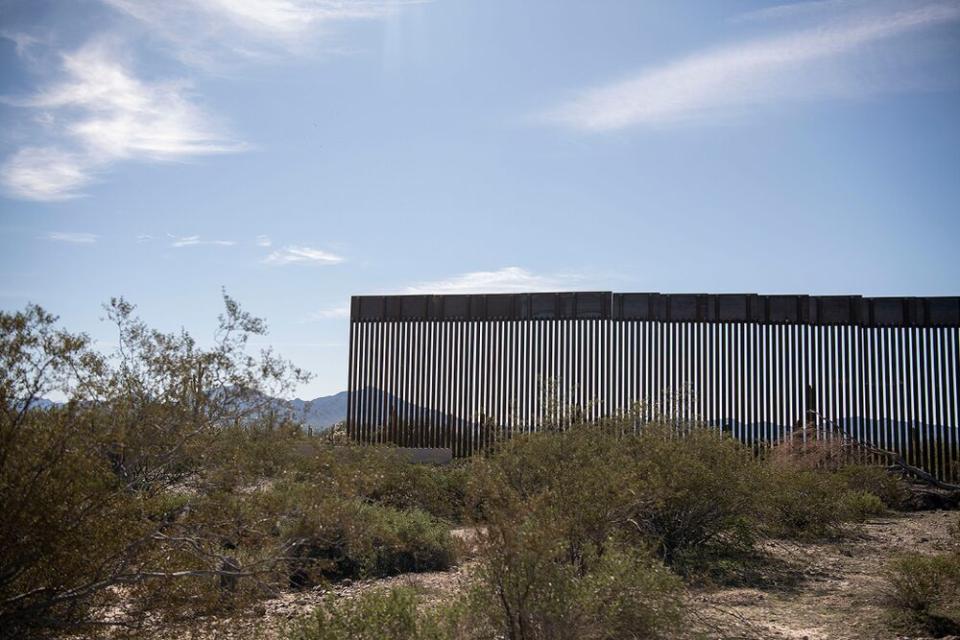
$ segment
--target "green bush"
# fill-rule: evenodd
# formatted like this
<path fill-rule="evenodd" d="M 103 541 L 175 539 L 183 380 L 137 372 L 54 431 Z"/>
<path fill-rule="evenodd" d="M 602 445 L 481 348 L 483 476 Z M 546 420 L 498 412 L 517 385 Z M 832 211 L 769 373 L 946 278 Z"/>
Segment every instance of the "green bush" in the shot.
<path fill-rule="evenodd" d="M 132 589 L 132 595 L 145 605 L 162 600 L 167 611 L 188 614 L 209 613 L 211 608 L 234 607 L 279 588 L 304 587 L 331 580 L 392 575 L 396 573 L 446 569 L 455 561 L 457 546 L 446 525 L 419 509 L 397 509 L 332 491 L 329 476 L 294 473 L 263 479 L 254 474 L 238 485 L 233 478 L 221 485 L 209 485 L 203 494 L 190 496 L 168 491 L 156 497 L 155 519 L 162 521 L 163 535 L 175 540 L 189 534 L 190 547 L 178 549 L 164 545 L 144 550 L 144 558 L 163 566 L 169 572 L 197 569 L 197 558 L 207 559 L 203 569 L 216 569 L 229 560 L 242 575 L 237 577 L 196 577 L 167 584 L 160 595 L 147 585 Z"/>
<path fill-rule="evenodd" d="M 147 619 L 180 613 L 206 593 L 228 601 L 238 573 L 232 556 L 241 556 L 245 565 L 255 561 L 261 549 L 226 549 L 218 540 L 225 525 L 204 516 L 206 496 L 249 489 L 255 474 L 276 473 L 283 460 L 264 457 L 275 449 L 267 441 L 242 432 L 243 425 L 277 425 L 263 410 L 267 397 L 283 395 L 310 376 L 267 350 L 251 354 L 248 339 L 266 333 L 265 323 L 244 311 L 226 294 L 213 345 L 201 346 L 187 332 L 165 333 L 150 329 L 134 315 L 134 306 L 119 298 L 106 305 L 106 318 L 117 331 L 118 347 L 111 358 L 93 349 L 90 337 L 58 329 L 55 318 L 35 305 L 15 313 L 0 312 L 0 503 L 4 510 L 0 534 L 0 636 L 24 638 L 66 633 L 88 638 L 105 629 L 103 612 L 116 610 L 122 596 L 123 623 L 133 626 Z M 52 395 L 69 398 L 65 405 L 49 409 L 36 408 L 38 399 Z M 259 566 L 245 575 L 260 574 Z"/>
<path fill-rule="evenodd" d="M 777 537 L 808 539 L 838 536 L 842 531 L 842 526 L 848 519 L 848 511 L 843 502 L 847 492 L 845 484 L 836 474 L 816 470 L 796 469 L 775 464 L 765 479 L 764 487 L 763 522 L 766 533 Z"/>
<path fill-rule="evenodd" d="M 430 515 L 417 509 L 400 510 L 374 505 L 364 505 L 368 512 L 365 519 L 368 528 L 358 546 L 366 548 L 371 559 L 367 564 L 370 568 L 367 572 L 372 575 L 383 576 L 411 572 L 446 570 L 455 562 L 456 547 L 447 527 L 433 519 Z"/>
<path fill-rule="evenodd" d="M 464 598 L 459 597 L 449 602 L 425 604 L 416 589 L 406 586 L 397 586 L 391 588 L 370 590 L 348 598 L 329 596 L 307 617 L 297 621 L 287 629 L 284 635 L 287 640 L 453 640 L 488 639 L 492 636 L 473 624 Z"/>
<path fill-rule="evenodd" d="M 332 640 L 388 638 L 402 640 L 460 640 L 503 637 L 514 639 L 631 639 L 667 637 L 682 622 L 678 579 L 650 556 L 633 549 L 612 548 L 587 576 L 578 576 L 573 566 L 548 553 L 541 557 L 542 547 L 526 545 L 514 553 L 485 556 L 468 593 L 449 602 L 425 606 L 414 589 L 407 587 L 371 590 L 352 597 L 327 597 L 312 615 L 293 624 L 286 634 L 287 640 Z"/>
<path fill-rule="evenodd" d="M 677 577 L 649 555 L 632 548 L 611 547 L 604 555 L 597 568 L 582 581 L 579 596 L 583 633 L 573 637 L 592 638 L 643 639 L 667 636 L 679 627 L 684 617 L 683 607 L 680 602 L 682 587 Z"/>
<path fill-rule="evenodd" d="M 549 530 L 567 558 L 582 573 L 587 571 L 589 559 L 600 556 L 608 540 L 627 525 L 629 499 L 627 491 L 626 456 L 618 442 L 601 431 L 586 427 L 578 427 L 562 433 L 524 435 L 506 442 L 495 456 L 475 464 L 469 487 L 469 509 L 480 515 L 490 534 L 506 539 L 511 538 L 519 524 L 530 520 L 549 525 Z"/>
<path fill-rule="evenodd" d="M 901 505 L 908 491 L 903 481 L 886 473 L 882 468 L 857 464 L 837 465 L 833 468 L 819 468 L 809 465 L 806 458 L 795 459 L 785 455 L 774 455 L 764 459 L 764 473 L 758 487 L 762 494 L 760 517 L 764 532 L 775 537 L 806 539 L 830 538 L 842 535 L 845 524 L 862 522 L 872 516 L 882 515 L 887 509 Z"/>
<path fill-rule="evenodd" d="M 310 617 L 296 623 L 286 634 L 287 640 L 380 640 L 386 638 L 393 640 L 417 640 L 440 639 L 440 632 L 428 618 L 419 614 L 417 609 L 418 599 L 415 591 L 406 587 L 398 587 L 391 589 L 370 591 L 349 599 L 336 599 L 332 596 L 326 598 Z"/>
<path fill-rule="evenodd" d="M 116 595 L 102 591 L 83 594 L 84 586 L 109 578 L 112 567 L 124 562 L 124 549 L 149 534 L 153 527 L 144 516 L 155 512 L 150 503 L 127 493 L 88 440 L 83 429 L 73 427 L 65 411 L 28 415 L 16 434 L 0 425 L 0 433 L 9 446 L 3 453 L 0 468 L 0 504 L 4 505 L 0 524 L 0 622 L 0 637 L 28 638 L 50 632 L 48 628 L 60 625 L 84 629 L 97 607 L 113 605 Z"/>
<path fill-rule="evenodd" d="M 413 464 L 402 461 L 393 461 L 380 477 L 381 481 L 367 491 L 366 497 L 384 505 L 401 509 L 414 508 L 422 510 L 440 519 L 453 523 L 461 521 L 464 514 L 465 489 L 469 472 L 467 464 L 461 463 L 444 466 Z"/>
<path fill-rule="evenodd" d="M 658 637 L 674 626 L 682 614 L 677 598 L 681 582 L 650 554 L 651 536 L 637 533 L 637 496 L 642 476 L 632 448 L 616 434 L 600 428 L 581 426 L 559 433 L 524 435 L 503 444 L 495 455 L 476 464 L 470 486 L 471 503 L 483 516 L 484 528 L 479 535 L 477 580 L 469 606 L 473 628 L 487 629 L 491 635 L 512 638 L 573 638 Z"/>
<path fill-rule="evenodd" d="M 89 337 L 59 329 L 53 316 L 33 305 L 18 313 L 0 312 L 0 505 L 0 637 L 50 636 L 56 632 L 90 637 L 105 629 L 103 612 L 123 610 L 123 624 L 135 625 L 221 611 L 293 583 L 340 576 L 380 575 L 449 567 L 456 548 L 440 518 L 455 520 L 461 512 L 464 472 L 457 468 L 435 468 L 402 463 L 384 447 L 337 446 L 332 439 L 311 436 L 290 422 L 273 397 L 283 397 L 309 376 L 268 350 L 251 353 L 249 338 L 265 334 L 266 326 L 226 296 L 213 345 L 202 346 L 184 331 L 170 334 L 152 330 L 134 315 L 134 307 L 122 299 L 112 300 L 105 310 L 121 345 L 111 359 L 94 350 Z M 35 409 L 39 397 L 69 397 L 64 407 Z"/>
<path fill-rule="evenodd" d="M 475 615 L 479 626 L 489 628 L 499 635 L 509 638 L 546 638 L 570 625 L 579 567 L 568 561 L 565 541 L 557 538 L 554 529 L 537 517 L 531 517 L 517 522 L 513 528 L 499 526 L 489 527 L 480 539 L 476 577 L 470 609 Z"/>
<path fill-rule="evenodd" d="M 218 490 L 231 489 L 241 490 L 250 485 L 264 480 L 283 476 L 297 467 L 305 452 L 319 446 L 319 438 L 307 436 L 298 425 L 281 422 L 274 422 L 271 417 L 265 417 L 249 423 L 230 425 L 222 428 L 205 452 L 205 459 L 194 480 L 201 488 Z"/>
<path fill-rule="evenodd" d="M 558 544 L 551 533 L 541 533 L 535 521 L 522 526 L 518 536 L 512 539 L 488 538 L 482 546 L 476 578 L 468 609 L 472 628 L 488 630 L 488 637 L 522 638 L 526 640 L 579 638 L 654 638 L 667 636 L 682 621 L 683 609 L 680 600 L 681 585 L 679 579 L 653 557 L 633 547 L 625 547 L 610 541 L 600 557 L 592 558 L 587 572 L 570 562 L 563 544 Z"/>
<path fill-rule="evenodd" d="M 387 446 L 329 445 L 314 446 L 312 451 L 296 465 L 296 477 L 329 488 L 325 491 L 378 503 L 399 509 L 412 508 L 420 509 L 448 522 L 460 522 L 464 511 L 464 495 L 468 473 L 466 463 L 461 462 L 446 466 L 412 464 L 403 459 L 394 448 Z"/>
<path fill-rule="evenodd" d="M 417 509 L 400 510 L 358 500 L 336 496 L 317 496 L 309 484 L 283 489 L 287 494 L 285 501 L 290 517 L 280 535 L 290 546 L 295 568 L 291 576 L 293 586 L 307 586 L 325 578 L 330 579 L 383 576 L 412 571 L 445 570 L 455 562 L 456 545 L 446 525 Z"/>
<path fill-rule="evenodd" d="M 871 517 L 882 515 L 887 511 L 887 507 L 881 499 L 873 493 L 862 491 L 846 491 L 841 501 L 841 510 L 845 520 L 860 523 Z"/>
<path fill-rule="evenodd" d="M 869 493 L 875 496 L 889 509 L 901 509 L 911 495 L 907 484 L 903 479 L 888 472 L 885 468 L 874 465 L 858 465 L 854 464 L 841 467 L 838 472 L 845 481 L 848 489 L 855 492 Z"/>
<path fill-rule="evenodd" d="M 925 557 L 919 554 L 910 554 L 899 557 L 890 566 L 887 577 L 890 585 L 893 618 L 896 625 L 915 631 L 932 634 L 937 637 L 949 634 L 960 634 L 960 552 Z"/>
<path fill-rule="evenodd" d="M 627 491 L 630 498 L 628 521 L 667 563 L 684 571 L 693 569 L 710 556 L 750 548 L 753 542 L 754 517 L 757 509 L 757 481 L 760 469 L 751 451 L 730 438 L 705 429 L 695 428 L 680 436 L 668 427 L 647 426 L 636 438 L 629 439 L 626 453 L 631 459 Z"/>
<path fill-rule="evenodd" d="M 718 551 L 750 547 L 757 496 L 757 479 L 760 469 L 751 452 L 731 439 L 704 429 L 693 429 L 681 437 L 671 426 L 647 425 L 637 434 L 624 434 L 623 424 L 608 427 L 576 426 L 565 432 L 520 436 L 503 445 L 495 455 L 474 469 L 469 505 L 486 523 L 502 521 L 509 527 L 531 506 L 542 502 L 555 505 L 554 522 L 571 558 L 588 556 L 591 550 L 602 554 L 603 545 L 614 535 L 654 551 L 667 563 L 678 568 L 689 568 Z"/>

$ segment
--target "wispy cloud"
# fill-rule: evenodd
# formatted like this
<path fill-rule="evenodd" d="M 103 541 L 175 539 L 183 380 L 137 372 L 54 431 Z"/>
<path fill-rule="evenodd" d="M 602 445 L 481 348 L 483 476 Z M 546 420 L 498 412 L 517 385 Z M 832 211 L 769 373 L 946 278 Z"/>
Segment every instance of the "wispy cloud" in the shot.
<path fill-rule="evenodd" d="M 42 39 L 26 33 L 6 30 L 0 30 L 0 38 L 7 40 L 14 43 L 16 54 L 22 58 L 28 53 L 29 49 L 44 42 Z"/>
<path fill-rule="evenodd" d="M 252 341 L 248 343 L 252 347 L 282 348 L 309 349 L 317 349 L 340 348 L 347 346 L 345 342 L 279 342 L 274 340 L 267 342 L 260 342 Z"/>
<path fill-rule="evenodd" d="M 302 264 L 323 265 L 331 265 L 343 262 L 344 258 L 335 254 L 321 250 L 308 247 L 298 246 L 289 246 L 282 249 L 277 250 L 268 255 L 263 261 L 264 263 L 274 265 Z"/>
<path fill-rule="evenodd" d="M 323 309 L 309 314 L 302 322 L 314 322 L 324 320 L 349 318 L 350 310 L 348 306 L 342 305 Z"/>
<path fill-rule="evenodd" d="M 82 232 L 49 232 L 44 238 L 53 241 L 75 244 L 91 244 L 96 243 L 99 237 L 97 234 Z"/>
<path fill-rule="evenodd" d="M 804 13 L 805 19 L 814 16 L 818 23 L 774 36 L 763 37 L 697 53 L 642 72 L 631 78 L 592 89 L 543 115 L 548 122 L 588 131 L 605 131 L 640 125 L 657 125 L 724 115 L 752 106 L 787 100 L 804 100 L 858 96 L 884 90 L 896 90 L 915 81 L 904 70 L 904 60 L 891 64 L 889 69 L 855 63 L 877 58 L 872 47 L 900 35 L 960 20 L 960 4 L 954 1 L 937 3 L 863 2 L 821 2 Z M 796 10 L 784 7 L 753 17 L 759 20 L 798 15 Z"/>
<path fill-rule="evenodd" d="M 152 32 L 172 44 L 177 55 L 186 62 L 207 66 L 220 63 L 226 58 L 262 58 L 280 53 L 301 52 L 313 46 L 318 36 L 326 33 L 331 25 L 340 22 L 383 18 L 393 14 L 405 5 L 420 4 L 426 0 L 244 0 L 238 1 L 216 0 L 167 0 L 161 3 L 150 0 L 102 0 L 107 4 L 143 24 Z"/>
<path fill-rule="evenodd" d="M 82 154 L 73 153 L 54 147 L 24 147 L 12 154 L 0 167 L 0 178 L 9 195 L 22 199 L 41 201 L 61 201 L 75 198 L 81 195 L 80 189 L 92 180 L 96 171 L 96 164 Z"/>
<path fill-rule="evenodd" d="M 268 236 L 264 235 L 259 235 L 256 239 L 256 245 L 262 247 L 268 247 L 272 246 L 272 241 Z"/>
<path fill-rule="evenodd" d="M 906 0 L 803 0 L 766 6 L 733 16 L 731 22 L 738 23 L 761 22 L 771 22 L 779 20 L 792 20 L 800 18 L 826 18 L 847 12 L 853 12 L 860 10 L 878 11 L 883 9 L 894 10 L 898 6 L 903 6 Z"/>
<path fill-rule="evenodd" d="M 205 240 L 195 234 L 191 236 L 174 237 L 170 245 L 171 247 L 178 248 L 203 245 L 226 246 L 232 246 L 236 244 L 234 241 L 228 240 L 221 240 L 217 239 L 209 240 Z"/>
<path fill-rule="evenodd" d="M 465 273 L 446 279 L 418 283 L 405 289 L 404 293 L 413 294 L 452 294 L 483 293 L 501 293 L 543 291 L 559 291 L 572 289 L 582 282 L 582 277 L 576 274 L 556 275 L 539 275 L 519 267 L 507 267 L 494 271 L 481 271 Z"/>
<path fill-rule="evenodd" d="M 150 83 L 139 79 L 123 62 L 119 52 L 104 41 L 94 41 L 74 53 L 62 55 L 63 79 L 26 98 L 4 100 L 8 103 L 47 116 L 54 131 L 50 144 L 24 147 L 9 157 L 0 169 L 0 178 L 11 196 L 34 200 L 53 201 L 77 197 L 92 180 L 114 163 L 127 160 L 170 161 L 197 156 L 241 151 L 245 146 L 230 139 L 206 113 L 191 101 L 187 84 L 180 81 Z"/>

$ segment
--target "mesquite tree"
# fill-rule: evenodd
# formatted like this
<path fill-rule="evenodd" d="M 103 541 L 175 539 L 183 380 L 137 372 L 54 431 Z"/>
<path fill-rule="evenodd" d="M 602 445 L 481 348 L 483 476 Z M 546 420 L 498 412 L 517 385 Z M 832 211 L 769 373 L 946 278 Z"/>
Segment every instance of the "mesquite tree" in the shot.
<path fill-rule="evenodd" d="M 267 349 L 252 354 L 250 338 L 266 334 L 265 322 L 248 314 L 224 292 L 225 309 L 211 345 L 204 347 L 185 331 L 168 333 L 152 330 L 134 315 L 134 306 L 119 298 L 106 305 L 106 318 L 118 328 L 118 346 L 113 354 L 98 353 L 88 336 L 59 329 L 56 318 L 35 304 L 15 313 L 0 312 L 0 628 L 0 636 L 21 637 L 65 631 L 90 633 L 101 626 L 136 623 L 149 608 L 158 606 L 157 589 L 147 592 L 143 585 L 198 578 L 232 587 L 238 577 L 258 574 L 286 552 L 281 547 L 244 567 L 217 543 L 220 530 L 190 506 L 218 489 L 210 485 L 212 460 L 226 430 L 282 422 L 282 406 L 277 401 L 308 375 Z M 53 395 L 66 401 L 52 406 L 43 399 Z"/>

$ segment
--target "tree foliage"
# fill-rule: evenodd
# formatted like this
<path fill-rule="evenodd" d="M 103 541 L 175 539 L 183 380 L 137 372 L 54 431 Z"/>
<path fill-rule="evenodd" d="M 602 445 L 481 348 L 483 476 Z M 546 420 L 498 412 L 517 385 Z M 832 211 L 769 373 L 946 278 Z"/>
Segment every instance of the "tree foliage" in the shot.
<path fill-rule="evenodd" d="M 122 588 L 134 592 L 147 582 L 194 577 L 210 578 L 251 574 L 209 540 L 210 524 L 195 514 L 193 527 L 178 518 L 201 498 L 205 483 L 220 477 L 208 457 L 222 446 L 226 430 L 255 422 L 273 427 L 283 422 L 273 399 L 307 378 L 306 374 L 269 350 L 250 353 L 250 338 L 266 333 L 266 325 L 224 294 L 225 309 L 211 347 L 203 347 L 185 331 L 166 333 L 150 329 L 134 315 L 135 307 L 121 298 L 106 304 L 106 318 L 118 328 L 118 348 L 107 356 L 95 350 L 88 335 L 71 333 L 57 326 L 57 318 L 34 304 L 16 313 L 0 313 L 0 506 L 0 634 L 16 638 L 63 629 L 95 628 L 104 624 L 103 610 L 117 601 Z M 42 401 L 53 394 L 67 399 L 61 406 L 45 407 Z M 139 618 L 135 606 L 120 616 L 128 623 Z"/>

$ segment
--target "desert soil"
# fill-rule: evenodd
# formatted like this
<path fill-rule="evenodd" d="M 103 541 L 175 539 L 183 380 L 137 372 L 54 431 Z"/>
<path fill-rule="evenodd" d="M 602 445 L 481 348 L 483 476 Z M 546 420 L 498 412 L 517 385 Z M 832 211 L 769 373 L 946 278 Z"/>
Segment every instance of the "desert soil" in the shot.
<path fill-rule="evenodd" d="M 890 629 L 883 605 L 886 587 L 884 572 L 890 558 L 904 552 L 938 553 L 948 549 L 949 527 L 958 523 L 957 511 L 932 511 L 888 516 L 869 521 L 841 541 L 826 543 L 769 542 L 764 546 L 766 561 L 755 571 L 751 587 L 697 587 L 688 591 L 693 615 L 690 637 L 729 640 L 846 640 L 907 638 Z M 190 628 L 170 629 L 154 637 L 199 639 L 278 639 L 294 620 L 309 613 L 328 592 L 318 588 L 310 591 L 291 592 L 261 603 L 242 617 L 196 620 Z M 390 578 L 337 585 L 331 589 L 336 598 L 351 598 L 366 590 L 402 584 L 417 587 L 428 601 L 445 599 L 464 587 L 470 564 L 449 571 L 402 575 Z M 457 530 L 453 533 L 469 542 L 470 530 Z"/>
<path fill-rule="evenodd" d="M 949 528 L 959 520 L 957 511 L 932 511 L 898 515 L 872 520 L 846 539 L 836 542 L 816 544 L 773 542 L 767 545 L 770 561 L 763 588 L 733 588 L 703 589 L 693 593 L 701 629 L 709 638 L 782 640 L 838 640 L 904 638 L 890 629 L 883 603 L 886 596 L 885 570 L 890 558 L 900 553 L 915 552 L 934 554 L 948 550 Z"/>

